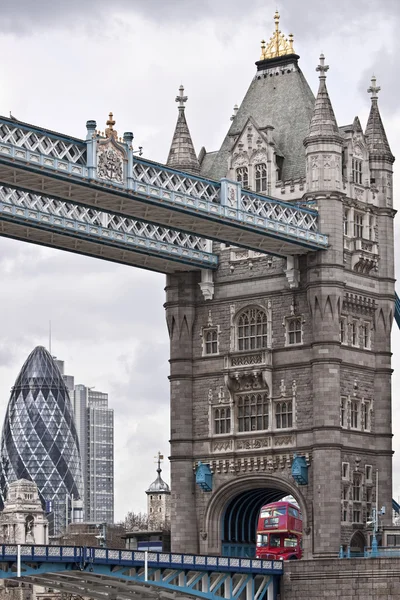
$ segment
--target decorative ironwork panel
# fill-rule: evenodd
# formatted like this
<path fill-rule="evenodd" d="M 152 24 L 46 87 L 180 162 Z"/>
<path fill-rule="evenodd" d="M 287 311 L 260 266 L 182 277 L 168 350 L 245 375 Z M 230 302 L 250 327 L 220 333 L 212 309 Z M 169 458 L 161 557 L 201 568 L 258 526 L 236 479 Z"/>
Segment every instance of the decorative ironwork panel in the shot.
<path fill-rule="evenodd" d="M 56 546 L 55 547 L 49 546 L 48 549 L 48 556 L 56 557 L 60 557 L 61 555 L 61 548 Z"/>
<path fill-rule="evenodd" d="M 107 558 L 107 553 L 106 549 L 95 549 L 95 558 Z"/>
<path fill-rule="evenodd" d="M 171 556 L 170 554 L 170 559 L 171 563 L 179 564 L 182 563 L 182 555 L 172 554 Z"/>
<path fill-rule="evenodd" d="M 161 165 L 144 161 L 134 160 L 133 165 L 133 178 L 142 183 L 174 192 L 178 192 L 186 195 L 216 203 L 220 203 L 220 183 L 212 181 L 171 170 Z"/>
<path fill-rule="evenodd" d="M 46 547 L 43 547 L 39 546 L 34 548 L 34 556 L 46 556 Z"/>
<path fill-rule="evenodd" d="M 205 252 L 207 240 L 199 236 L 184 233 L 164 227 L 147 223 L 113 214 L 106 213 L 99 210 L 41 195 L 3 186 L 0 186 L 0 201 L 8 204 L 42 212 L 51 215 L 65 218 L 91 225 L 105 228 L 114 231 L 143 237 L 165 243 L 177 245 L 184 248 Z"/>
<path fill-rule="evenodd" d="M 63 547 L 62 549 L 62 553 L 63 557 L 73 557 L 75 556 L 76 548 L 74 547 Z"/>
<path fill-rule="evenodd" d="M 310 231 L 318 232 L 318 213 L 313 211 L 288 204 L 247 192 L 242 192 L 240 202 L 239 208 L 247 213 L 254 214 L 267 219 L 280 222 Z"/>
<path fill-rule="evenodd" d="M 118 560 L 120 556 L 120 552 L 117 550 L 108 550 L 108 558 L 110 559 L 114 559 Z"/>
<path fill-rule="evenodd" d="M 26 150 L 38 152 L 44 155 L 59 159 L 66 160 L 75 164 L 86 165 L 86 144 L 83 142 L 74 141 L 44 132 L 43 133 L 16 125 L 12 125 L 4 122 L 0 122 L 0 142 L 7 143 Z"/>
<path fill-rule="evenodd" d="M 159 561 L 162 562 L 170 562 L 170 554 L 162 553 L 160 553 L 159 556 Z"/>
<path fill-rule="evenodd" d="M 121 559 L 126 560 L 133 560 L 133 554 L 135 554 L 135 560 L 144 560 L 144 554 L 143 552 L 135 553 L 127 551 L 123 551 L 122 553 L 121 551 Z M 139 555 L 141 556 L 136 556 Z"/>

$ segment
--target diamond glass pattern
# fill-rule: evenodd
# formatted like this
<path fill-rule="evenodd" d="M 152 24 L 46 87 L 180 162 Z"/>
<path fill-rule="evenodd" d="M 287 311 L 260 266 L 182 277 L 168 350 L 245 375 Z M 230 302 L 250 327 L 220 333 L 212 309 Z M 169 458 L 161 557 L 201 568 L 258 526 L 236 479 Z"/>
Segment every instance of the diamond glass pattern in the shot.
<path fill-rule="evenodd" d="M 49 522 L 49 534 L 57 534 L 65 525 L 67 497 L 81 498 L 82 477 L 78 439 L 68 392 L 58 368 L 48 351 L 42 347 L 37 347 L 31 353 L 22 368 L 12 389 L 3 427 L 1 443 L 0 468 L 0 502 L 4 503 L 9 484 L 19 479 L 32 480 L 37 484 L 42 501 L 52 501 L 53 515 Z"/>

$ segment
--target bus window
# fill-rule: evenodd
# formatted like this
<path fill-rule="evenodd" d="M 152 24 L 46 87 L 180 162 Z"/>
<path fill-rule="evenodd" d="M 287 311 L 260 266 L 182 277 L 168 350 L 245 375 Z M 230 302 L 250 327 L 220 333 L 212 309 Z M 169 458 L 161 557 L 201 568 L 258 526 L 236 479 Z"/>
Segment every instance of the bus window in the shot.
<path fill-rule="evenodd" d="M 298 544 L 298 538 L 294 535 L 290 534 L 284 537 L 284 547 L 296 547 Z"/>
<path fill-rule="evenodd" d="M 257 534 L 257 546 L 267 546 L 268 544 L 268 534 Z"/>
<path fill-rule="evenodd" d="M 261 518 L 276 517 L 282 516 L 286 515 L 286 507 L 276 507 L 267 509 L 261 511 L 260 516 Z"/>
<path fill-rule="evenodd" d="M 269 546 L 272 547 L 280 547 L 281 543 L 281 538 L 280 534 L 270 534 L 270 539 Z"/>
<path fill-rule="evenodd" d="M 299 518 L 299 511 L 296 509 L 292 507 L 289 507 L 288 511 L 290 516 L 292 516 L 296 518 Z"/>

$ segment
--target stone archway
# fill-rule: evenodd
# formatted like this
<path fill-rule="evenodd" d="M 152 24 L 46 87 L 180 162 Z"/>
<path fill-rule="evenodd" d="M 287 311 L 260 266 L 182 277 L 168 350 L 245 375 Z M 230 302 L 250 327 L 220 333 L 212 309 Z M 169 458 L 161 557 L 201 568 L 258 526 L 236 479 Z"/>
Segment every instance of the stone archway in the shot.
<path fill-rule="evenodd" d="M 352 535 L 350 542 L 350 551 L 356 553 L 364 554 L 364 549 L 367 545 L 367 542 L 364 534 L 359 530 Z"/>
<path fill-rule="evenodd" d="M 224 537 L 223 520 L 226 510 L 236 510 L 235 501 L 239 507 L 240 499 L 247 499 L 246 515 L 243 507 L 243 515 L 250 520 L 250 526 L 253 527 L 251 520 L 255 523 L 255 511 L 266 503 L 276 501 L 287 495 L 292 495 L 297 501 L 303 514 L 303 544 L 304 556 L 311 557 L 311 537 L 310 533 L 311 511 L 298 487 L 285 479 L 275 475 L 254 474 L 250 476 L 236 477 L 220 486 L 213 494 L 207 506 L 202 530 L 201 553 L 221 555 L 222 541 Z"/>

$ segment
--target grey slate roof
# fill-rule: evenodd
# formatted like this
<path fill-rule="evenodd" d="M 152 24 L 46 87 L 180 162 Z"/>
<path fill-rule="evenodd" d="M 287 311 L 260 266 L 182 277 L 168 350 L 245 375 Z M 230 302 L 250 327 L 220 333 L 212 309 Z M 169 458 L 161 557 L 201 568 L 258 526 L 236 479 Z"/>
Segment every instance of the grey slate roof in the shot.
<path fill-rule="evenodd" d="M 326 87 L 325 76 L 321 76 L 320 79 L 320 83 L 318 92 L 310 125 L 309 132 L 307 136 L 307 140 L 322 139 L 328 137 L 337 137 L 340 135 L 335 115 L 333 110 L 328 92 Z"/>
<path fill-rule="evenodd" d="M 229 154 L 235 141 L 235 137 L 240 134 L 248 118 L 252 117 L 261 129 L 271 124 L 274 128 L 273 137 L 277 145 L 284 156 L 282 179 L 286 180 L 305 177 L 305 150 L 302 142 L 308 133 L 315 100 L 314 96 L 302 72 L 297 66 L 293 71 L 270 75 L 258 72 L 251 84 L 222 145 L 212 161 L 204 158 L 201 168 L 201 172 L 204 176 L 219 180 L 227 174 Z"/>
<path fill-rule="evenodd" d="M 166 164 L 173 168 L 195 173 L 199 173 L 200 167 L 185 116 L 184 108 L 180 106 L 176 126 L 169 153 L 168 159 Z"/>
<path fill-rule="evenodd" d="M 383 124 L 381 118 L 377 100 L 376 98 L 372 98 L 372 102 L 371 109 L 366 128 L 365 135 L 370 155 L 389 159 L 390 161 L 394 161 L 394 157 L 391 151 Z"/>

